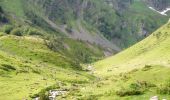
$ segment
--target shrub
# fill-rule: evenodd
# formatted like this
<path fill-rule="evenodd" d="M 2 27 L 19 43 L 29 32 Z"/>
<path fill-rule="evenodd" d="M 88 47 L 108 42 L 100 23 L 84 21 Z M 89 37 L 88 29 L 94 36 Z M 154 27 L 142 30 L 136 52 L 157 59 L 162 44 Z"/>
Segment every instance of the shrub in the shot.
<path fill-rule="evenodd" d="M 2 31 L 7 34 L 11 34 L 9 33 L 13 30 L 13 26 L 11 25 L 4 25 Z"/>
<path fill-rule="evenodd" d="M 47 91 L 44 89 L 40 91 L 42 92 L 39 93 L 40 100 L 49 100 L 48 91 Z"/>
<path fill-rule="evenodd" d="M 159 39 L 160 38 L 162 33 L 160 32 L 156 33 L 155 34 L 156 38 Z"/>
<path fill-rule="evenodd" d="M 17 70 L 16 75 L 20 73 L 29 73 L 29 71 L 25 69 L 19 69 L 21 70 Z"/>
<path fill-rule="evenodd" d="M 91 95 L 83 97 L 83 99 L 82 98 L 78 100 L 99 100 L 98 99 L 100 95 Z"/>
<path fill-rule="evenodd" d="M 41 71 L 37 69 L 33 69 L 32 72 L 36 74 L 40 74 L 41 72 Z"/>
<path fill-rule="evenodd" d="M 33 98 L 40 97 L 40 100 L 49 100 L 49 93 L 47 93 L 51 90 L 60 88 L 59 87 L 59 85 L 55 84 L 54 85 L 47 87 L 43 89 L 37 94 L 32 95 L 29 97 Z"/>
<path fill-rule="evenodd" d="M 36 29 L 29 29 L 28 34 L 31 35 L 38 35 L 42 36 L 43 34 L 43 33 Z"/>
<path fill-rule="evenodd" d="M 116 91 L 116 94 L 122 97 L 123 96 L 139 95 L 143 94 L 145 90 L 149 88 L 149 87 L 153 87 L 157 86 L 146 81 L 138 81 L 134 83 L 131 83 L 128 88 L 123 88 L 118 91 Z"/>
<path fill-rule="evenodd" d="M 66 27 L 66 31 L 69 33 L 72 33 L 73 31 L 71 26 L 67 26 L 69 27 Z"/>
<path fill-rule="evenodd" d="M 162 84 L 158 87 L 157 88 L 157 93 L 162 94 L 166 94 L 170 95 L 170 82 L 165 83 L 167 84 Z"/>
<path fill-rule="evenodd" d="M 144 93 L 142 90 L 138 90 L 130 89 L 122 89 L 118 91 L 117 90 L 116 94 L 122 97 L 125 96 L 138 95 L 140 95 Z"/>
<path fill-rule="evenodd" d="M 4 12 L 1 6 L 0 7 L 0 13 L 4 13 Z"/>
<path fill-rule="evenodd" d="M 6 71 L 16 70 L 16 68 L 10 65 L 6 64 L 2 64 L 1 66 L 3 67 L 0 68 Z"/>
<path fill-rule="evenodd" d="M 4 35 L 5 34 L 0 32 L 0 37 Z"/>
<path fill-rule="evenodd" d="M 133 84 L 130 84 L 128 88 L 122 88 L 118 91 L 116 91 L 116 93 L 117 95 L 122 97 L 123 96 L 127 96 L 136 95 L 140 95 L 144 93 L 144 92 L 140 85 L 136 83 L 131 83 Z"/>
<path fill-rule="evenodd" d="M 121 78 L 120 79 L 124 81 L 127 81 L 131 78 L 129 74 L 125 73 L 121 73 L 120 76 Z"/>
<path fill-rule="evenodd" d="M 145 67 L 141 70 L 143 71 L 147 71 L 151 69 L 153 67 L 150 65 L 145 65 Z"/>
<path fill-rule="evenodd" d="M 17 29 L 13 29 L 11 32 L 11 34 L 18 36 L 22 36 L 22 32 L 23 33 L 21 29 L 19 28 L 15 28 Z"/>

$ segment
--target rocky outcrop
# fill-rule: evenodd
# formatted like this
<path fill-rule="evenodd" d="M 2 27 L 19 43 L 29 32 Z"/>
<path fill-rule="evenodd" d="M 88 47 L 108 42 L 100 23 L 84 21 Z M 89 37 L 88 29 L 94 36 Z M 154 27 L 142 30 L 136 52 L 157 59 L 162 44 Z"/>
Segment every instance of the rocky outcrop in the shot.
<path fill-rule="evenodd" d="M 155 8 L 155 9 L 160 11 L 164 10 L 168 7 L 170 7 L 170 1 L 168 0 L 145 0 L 145 2 L 146 2 L 151 6 Z"/>

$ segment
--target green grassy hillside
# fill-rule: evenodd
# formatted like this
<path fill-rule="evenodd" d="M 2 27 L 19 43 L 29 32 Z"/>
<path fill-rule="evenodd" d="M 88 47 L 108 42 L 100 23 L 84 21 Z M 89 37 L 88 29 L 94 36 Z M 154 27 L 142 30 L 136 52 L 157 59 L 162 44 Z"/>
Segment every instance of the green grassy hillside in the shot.
<path fill-rule="evenodd" d="M 117 69 L 116 73 L 117 72 L 126 71 L 128 70 L 126 69 L 131 70 L 140 66 L 141 67 L 152 64 L 159 65 L 169 65 L 169 53 L 170 55 L 169 47 L 170 43 L 169 45 L 170 38 L 169 37 L 170 32 L 169 25 L 168 23 L 156 31 L 148 37 L 142 41 L 133 46 L 126 50 L 120 53 L 115 56 L 108 58 L 102 61 L 97 62 L 95 65 L 98 68 L 96 69 L 100 69 L 104 71 L 107 71 L 109 68 L 112 69 L 115 67 L 121 66 Z"/>
<path fill-rule="evenodd" d="M 114 56 L 105 59 L 92 64 L 92 69 L 87 65 L 103 58 L 105 54 L 108 55 L 113 53 L 113 51 L 117 52 L 133 44 L 147 36 L 153 31 L 163 24 L 168 20 L 168 16 L 163 16 L 156 12 L 155 12 L 148 8 L 149 5 L 143 0 L 128 0 L 124 1 L 120 0 L 12 0 L 0 0 L 0 100 L 11 100 L 26 99 L 30 100 L 36 97 L 40 97 L 40 100 L 46 100 L 49 94 L 49 90 L 57 89 L 67 91 L 67 93 L 61 96 L 56 99 L 71 100 L 144 100 L 156 95 L 161 99 L 165 98 L 170 100 L 170 68 L 170 22 L 164 25 L 148 37 L 135 45 Z"/>
<path fill-rule="evenodd" d="M 44 89 L 48 87 L 52 88 L 65 89 L 70 89 L 74 88 L 73 84 L 81 84 L 89 82 L 89 80 L 93 79 L 93 76 L 87 74 L 87 73 L 80 70 L 77 70 L 76 66 L 72 60 L 67 57 L 55 52 L 51 51 L 45 44 L 44 40 L 40 38 L 36 37 L 27 36 L 19 37 L 10 35 L 10 36 L 6 35 L 0 37 L 0 42 L 1 40 L 0 47 L 0 89 L 1 87 L 0 94 L 0 99 L 3 100 L 14 100 L 30 98 Z M 58 85 L 61 84 L 60 86 Z"/>
<path fill-rule="evenodd" d="M 152 34 L 147 38 L 133 46 L 114 56 L 94 63 L 94 75 L 98 77 L 97 80 L 92 83 L 85 86 L 81 87 L 81 94 L 80 98 L 94 99 L 99 100 L 134 100 L 138 99 L 139 100 L 146 100 L 156 95 L 157 96 L 161 99 L 165 98 L 166 99 L 170 99 L 169 92 L 170 94 L 170 88 L 169 84 L 170 80 L 169 73 L 170 75 L 170 67 L 169 69 L 170 63 L 170 24 L 168 23 L 167 23 Z"/>

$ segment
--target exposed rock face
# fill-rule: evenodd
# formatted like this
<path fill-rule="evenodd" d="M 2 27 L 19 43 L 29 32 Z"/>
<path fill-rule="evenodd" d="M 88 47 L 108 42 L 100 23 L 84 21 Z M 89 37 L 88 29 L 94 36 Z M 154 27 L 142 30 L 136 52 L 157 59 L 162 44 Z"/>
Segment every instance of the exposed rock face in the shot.
<path fill-rule="evenodd" d="M 168 7 L 170 7 L 170 1 L 168 0 L 146 0 L 147 3 L 151 6 L 160 11 L 164 10 Z"/>

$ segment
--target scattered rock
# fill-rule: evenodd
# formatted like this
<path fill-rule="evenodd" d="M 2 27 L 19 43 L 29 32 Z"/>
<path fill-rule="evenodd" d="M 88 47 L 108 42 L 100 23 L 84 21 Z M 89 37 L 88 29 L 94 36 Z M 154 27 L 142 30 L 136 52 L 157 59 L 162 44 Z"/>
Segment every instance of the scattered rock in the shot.
<path fill-rule="evenodd" d="M 87 68 L 87 71 L 93 71 L 93 68 L 90 64 Z"/>
<path fill-rule="evenodd" d="M 33 99 L 35 100 L 40 100 L 40 97 L 36 97 L 36 98 Z"/>
<path fill-rule="evenodd" d="M 49 99 L 51 100 L 55 100 L 56 97 L 59 96 L 66 94 L 67 91 L 59 90 L 50 90 L 49 93 Z"/>
<path fill-rule="evenodd" d="M 158 97 L 159 96 L 154 96 L 149 99 L 151 100 L 159 100 Z"/>

